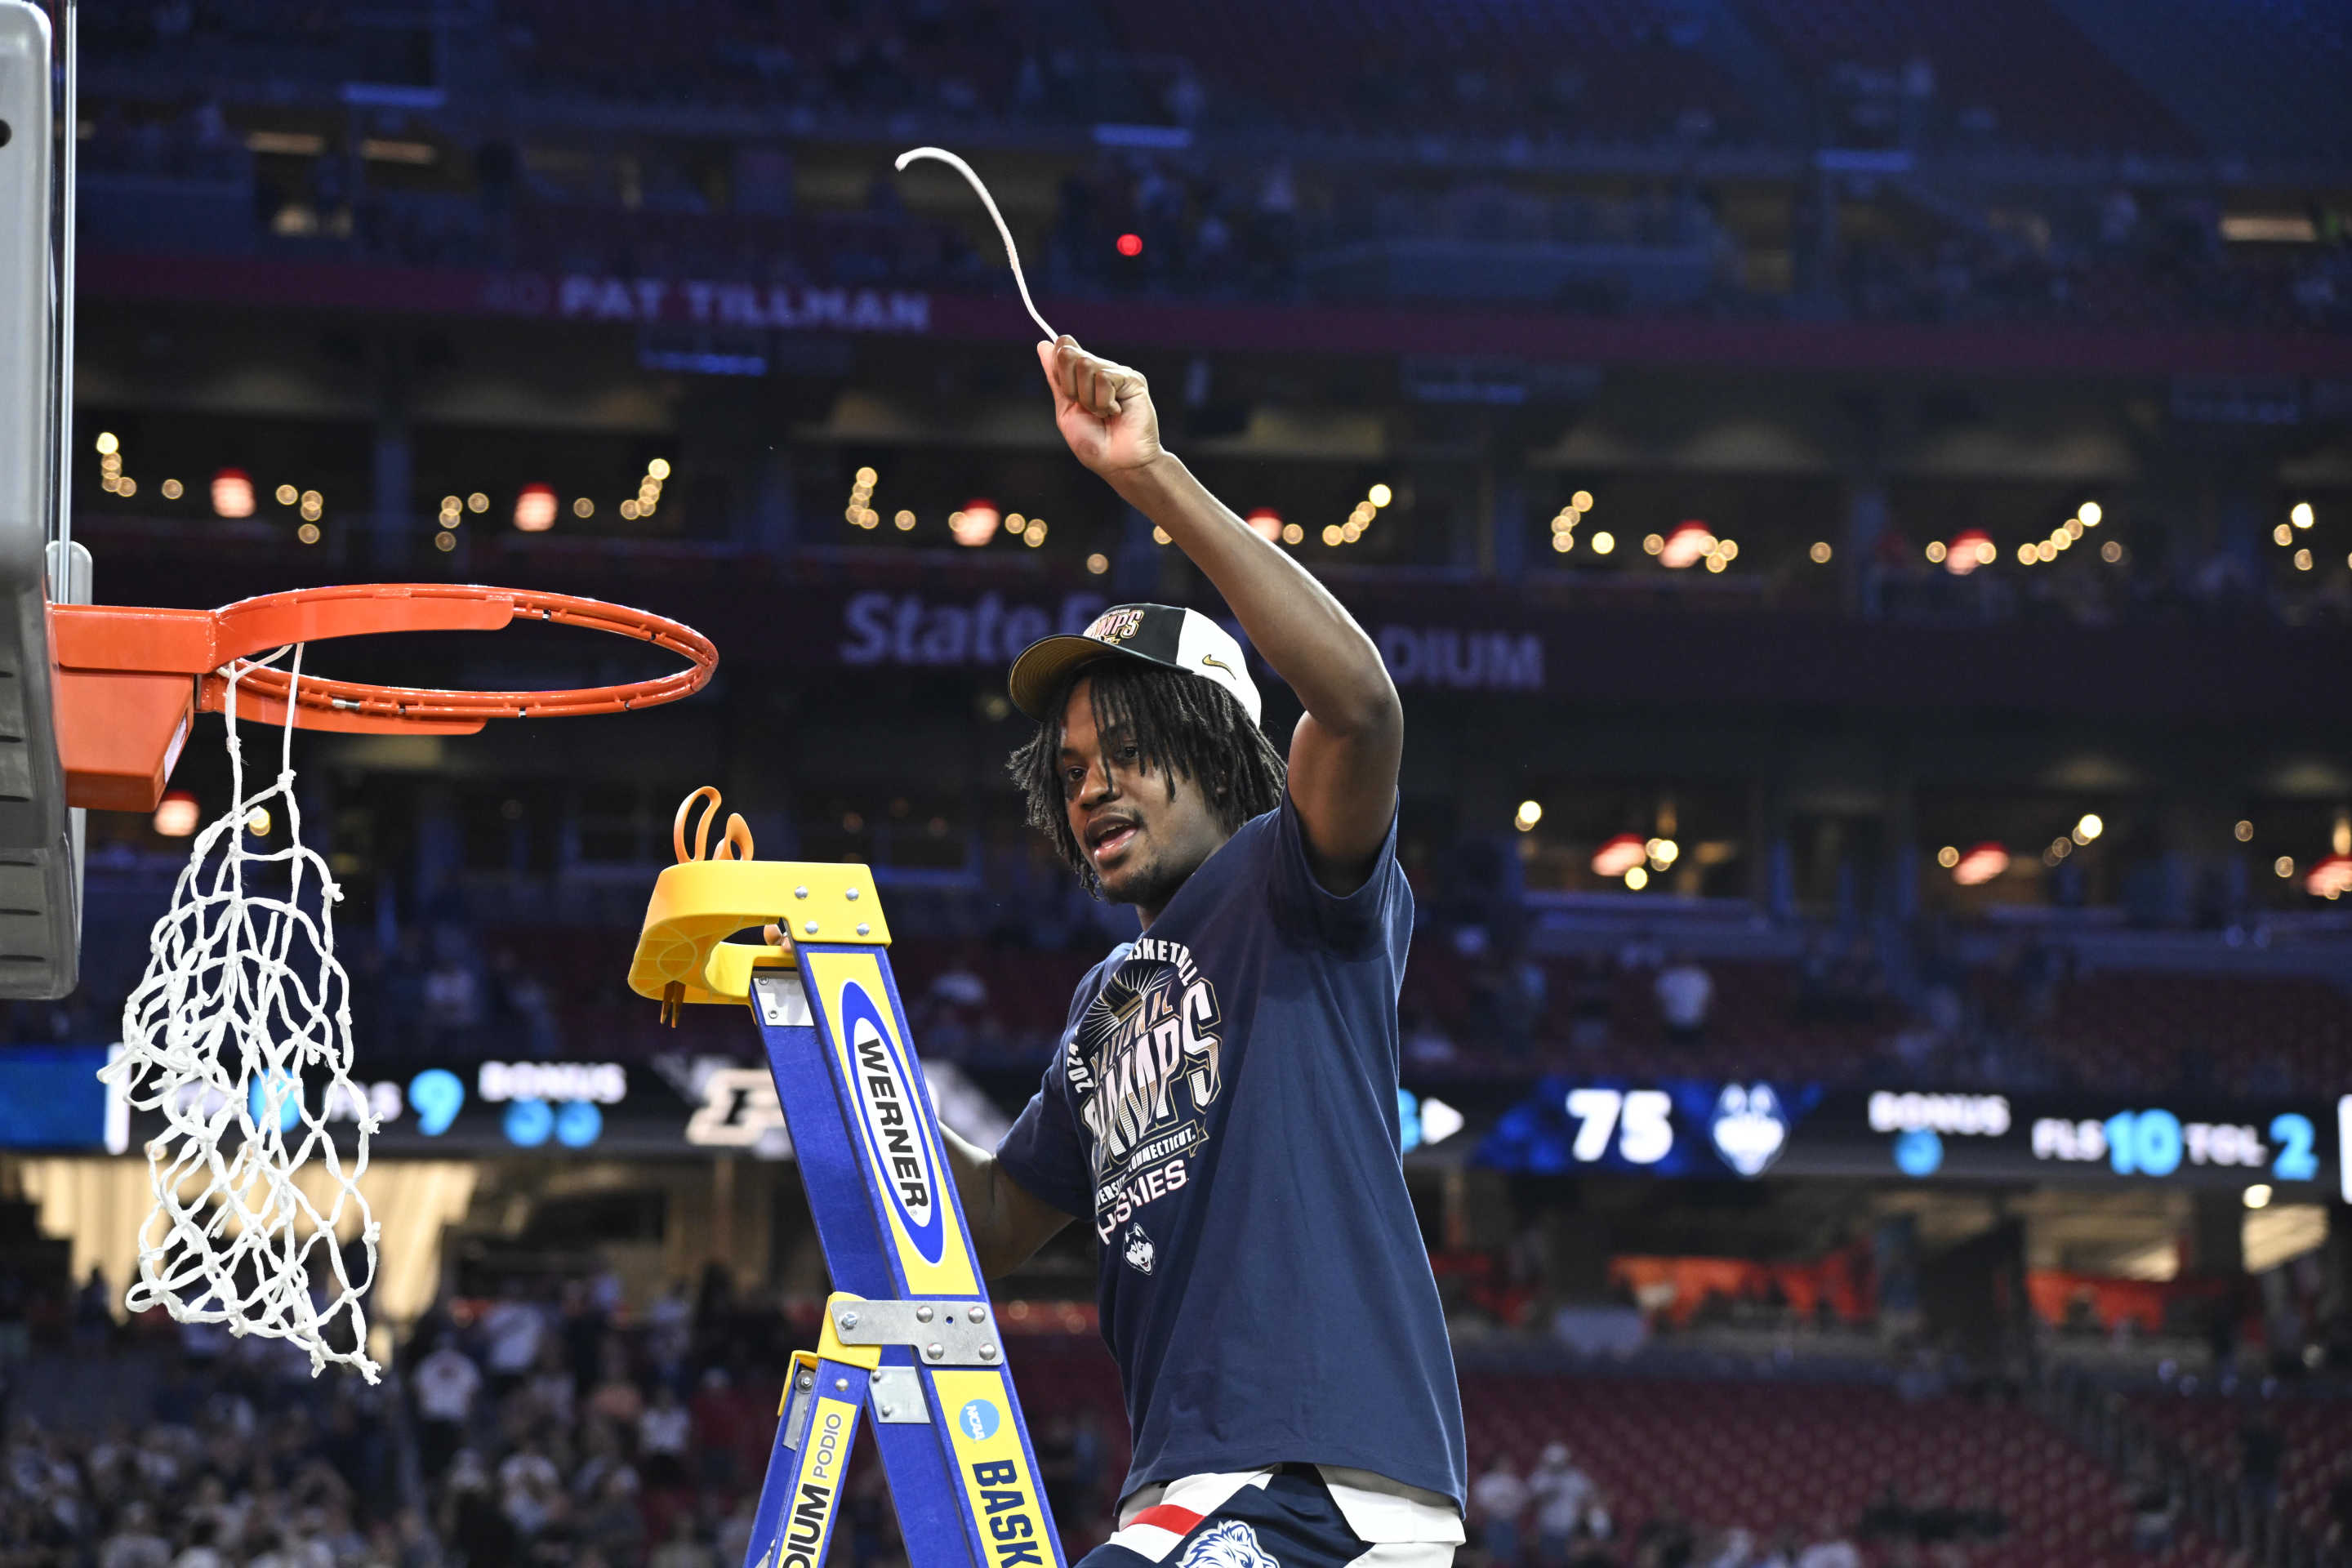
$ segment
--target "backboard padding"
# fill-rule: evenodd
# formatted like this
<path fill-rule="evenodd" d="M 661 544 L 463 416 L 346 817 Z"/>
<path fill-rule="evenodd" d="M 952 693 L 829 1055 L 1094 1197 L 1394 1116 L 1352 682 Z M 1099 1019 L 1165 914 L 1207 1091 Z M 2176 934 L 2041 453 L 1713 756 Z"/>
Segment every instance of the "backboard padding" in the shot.
<path fill-rule="evenodd" d="M 58 395 L 58 290 L 55 240 L 51 29 L 43 13 L 20 0 L 0 0 L 0 120 L 7 128 L 0 151 L 0 999 L 57 998 L 71 991 L 77 982 L 80 921 L 79 834 L 64 796 L 64 773 L 55 729 L 47 621 L 47 562 L 57 504 L 59 402 Z"/>

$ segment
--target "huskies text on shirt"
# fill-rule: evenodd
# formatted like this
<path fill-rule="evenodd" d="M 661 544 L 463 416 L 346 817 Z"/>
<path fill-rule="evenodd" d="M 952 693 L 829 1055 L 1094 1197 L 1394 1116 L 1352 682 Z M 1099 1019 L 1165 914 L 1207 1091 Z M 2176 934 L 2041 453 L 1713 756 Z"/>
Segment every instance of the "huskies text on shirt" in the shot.
<path fill-rule="evenodd" d="M 1295 1463 L 1359 1469 L 1462 1503 L 1466 1468 L 1458 1391 L 1440 1303 L 1400 1163 L 1397 1000 L 1412 920 L 1412 896 L 1395 855 L 1394 824 L 1364 887 L 1343 898 L 1326 891 L 1312 873 L 1287 792 L 1279 808 L 1248 821 L 1193 873 L 1139 939 L 1118 948 L 1080 984 L 1055 1058 L 997 1152 L 1003 1168 L 1026 1191 L 1093 1225 L 1100 1248 L 1099 1320 L 1124 1381 L 1135 1454 L 1122 1493 L 1207 1472 L 1235 1472 Z"/>

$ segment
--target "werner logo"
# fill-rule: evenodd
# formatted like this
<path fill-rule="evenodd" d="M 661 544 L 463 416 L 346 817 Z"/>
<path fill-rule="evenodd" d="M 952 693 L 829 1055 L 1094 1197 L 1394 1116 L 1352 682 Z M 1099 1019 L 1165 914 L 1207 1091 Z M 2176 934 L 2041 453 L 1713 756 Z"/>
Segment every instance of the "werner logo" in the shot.
<path fill-rule="evenodd" d="M 869 1161 L 882 1178 L 881 1185 L 916 1250 L 929 1263 L 939 1264 L 944 1253 L 944 1214 L 936 1191 L 932 1152 L 923 1134 L 909 1064 L 883 1016 L 864 987 L 850 983 L 842 992 L 841 1022 L 850 1050 L 849 1070 L 856 1085 Z"/>

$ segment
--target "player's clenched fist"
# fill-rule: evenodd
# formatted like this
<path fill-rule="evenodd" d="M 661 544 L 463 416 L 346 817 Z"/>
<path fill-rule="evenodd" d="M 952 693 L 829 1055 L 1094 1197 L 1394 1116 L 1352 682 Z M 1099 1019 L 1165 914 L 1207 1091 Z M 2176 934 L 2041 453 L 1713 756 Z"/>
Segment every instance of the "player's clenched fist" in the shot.
<path fill-rule="evenodd" d="M 1157 418 L 1145 377 L 1138 371 L 1087 353 L 1066 333 L 1053 342 L 1037 344 L 1040 361 L 1055 399 L 1056 424 L 1075 456 L 1089 468 L 1107 477 L 1146 467 L 1161 456 Z"/>

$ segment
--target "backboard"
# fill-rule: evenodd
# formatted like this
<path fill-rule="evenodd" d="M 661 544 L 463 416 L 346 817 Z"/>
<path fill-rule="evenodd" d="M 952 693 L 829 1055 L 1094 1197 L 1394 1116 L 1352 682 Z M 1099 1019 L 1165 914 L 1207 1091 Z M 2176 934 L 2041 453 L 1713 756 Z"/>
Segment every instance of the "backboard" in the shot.
<path fill-rule="evenodd" d="M 69 258 L 58 244 L 59 184 L 55 176 L 52 31 L 47 16 L 21 0 L 0 0 L 0 998 L 59 998 L 77 984 L 80 928 L 80 812 L 68 809 L 54 715 L 47 600 L 89 597 L 88 557 L 63 536 L 61 422 L 68 419 Z"/>

